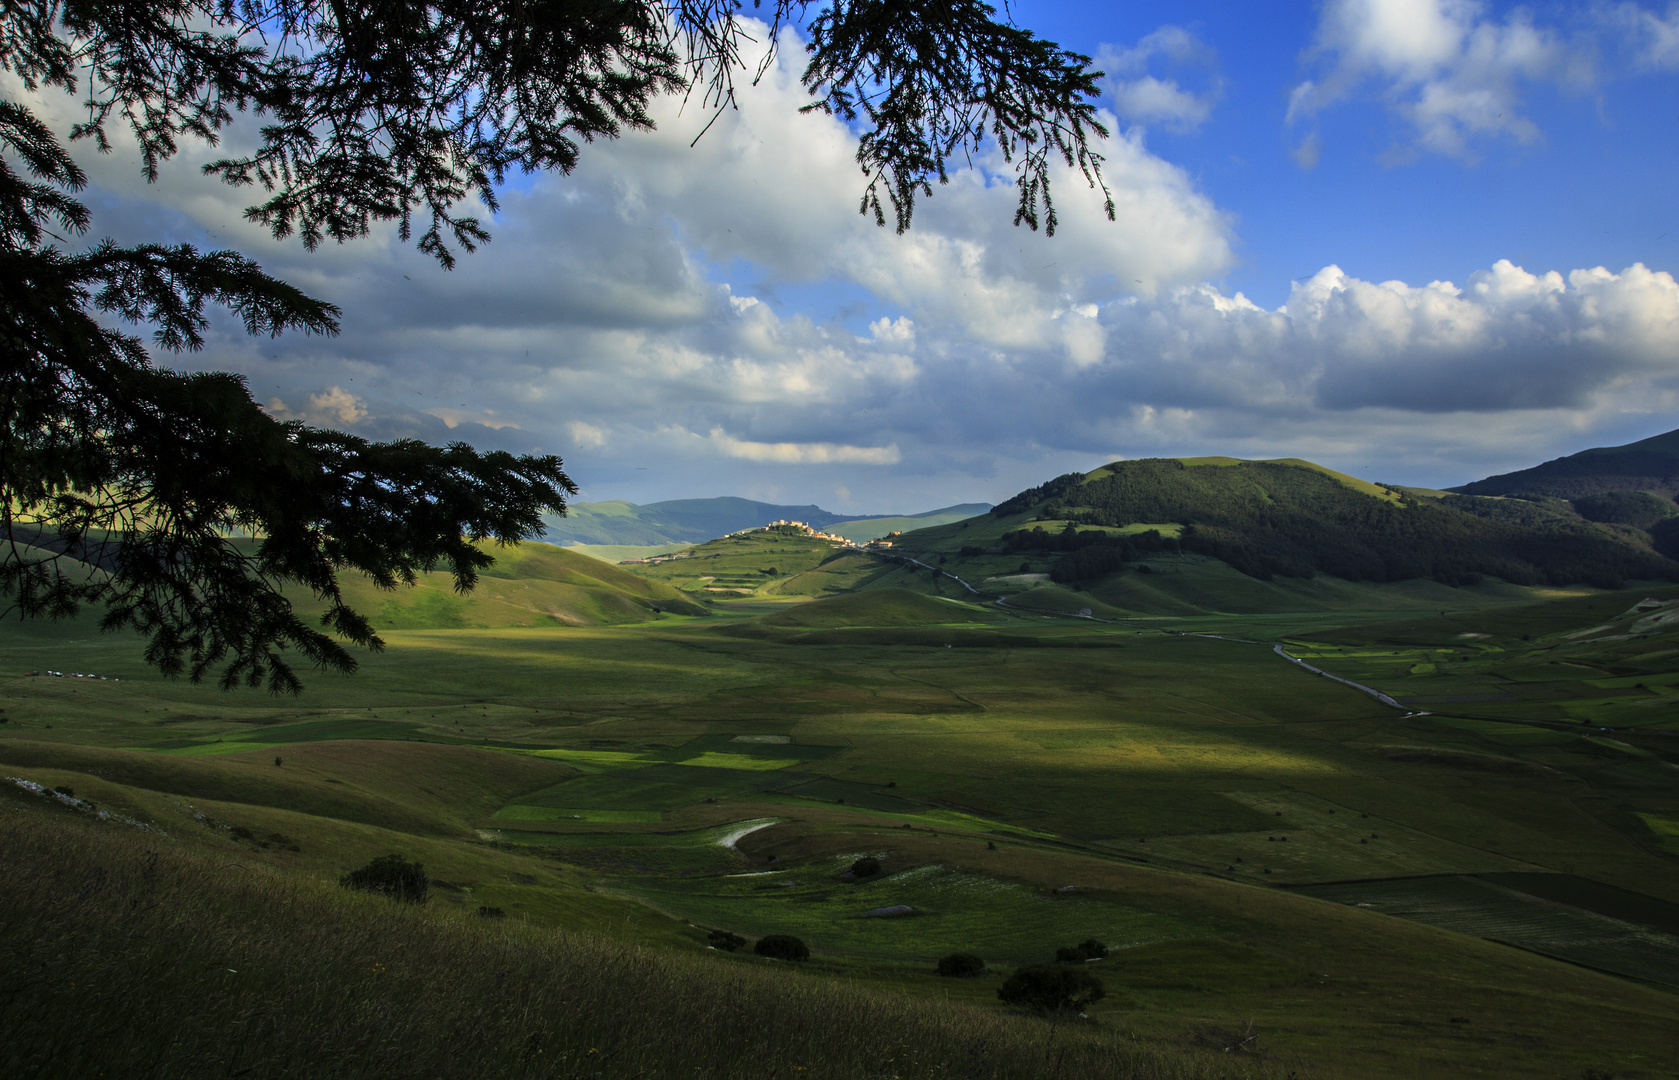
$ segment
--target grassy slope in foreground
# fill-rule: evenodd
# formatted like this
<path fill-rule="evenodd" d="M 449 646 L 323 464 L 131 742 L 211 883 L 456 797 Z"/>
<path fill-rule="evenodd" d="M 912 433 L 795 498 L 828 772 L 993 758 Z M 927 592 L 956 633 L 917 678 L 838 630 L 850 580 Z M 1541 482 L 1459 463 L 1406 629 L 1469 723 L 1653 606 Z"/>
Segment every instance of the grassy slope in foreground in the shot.
<path fill-rule="evenodd" d="M 143 1061 L 150 1075 L 471 1078 L 632 1077 L 943 1076 L 978 1069 L 995 1078 L 1041 1076 L 1047 1026 L 1031 1019 L 824 981 L 751 956 L 680 956 L 623 943 L 342 893 L 323 883 L 187 852 L 140 835 L 121 836 L 23 811 L 0 823 L 0 865 L 13 885 L 0 894 L 0 966 L 17 977 L 6 1002 L 0 1052 L 12 1077 L 121 1075 Z M 1178 1047 L 1143 1048 L 1123 1028 L 1074 1026 L 1059 1032 L 1057 1074 L 1068 1079 L 1127 1076 L 1161 1079 L 1283 1075 L 1280 1064 L 1240 1063 Z"/>

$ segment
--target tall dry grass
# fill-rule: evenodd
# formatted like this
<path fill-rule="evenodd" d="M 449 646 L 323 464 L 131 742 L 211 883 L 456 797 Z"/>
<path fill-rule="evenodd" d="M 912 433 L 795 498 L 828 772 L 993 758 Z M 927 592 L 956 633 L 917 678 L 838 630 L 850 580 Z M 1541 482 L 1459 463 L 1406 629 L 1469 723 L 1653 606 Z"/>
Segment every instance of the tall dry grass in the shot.
<path fill-rule="evenodd" d="M 1114 1026 L 1060 1025 L 1053 1038 L 1044 1020 L 875 992 L 810 974 L 714 957 L 663 953 L 599 937 L 572 935 L 344 892 L 327 884 L 176 848 L 156 836 L 27 812 L 0 819 L 0 1076 L 21 1077 L 515 1078 L 999 1078 L 1183 1080 L 1280 1074 L 1282 1070 L 1170 1047 L 1145 1047 Z"/>

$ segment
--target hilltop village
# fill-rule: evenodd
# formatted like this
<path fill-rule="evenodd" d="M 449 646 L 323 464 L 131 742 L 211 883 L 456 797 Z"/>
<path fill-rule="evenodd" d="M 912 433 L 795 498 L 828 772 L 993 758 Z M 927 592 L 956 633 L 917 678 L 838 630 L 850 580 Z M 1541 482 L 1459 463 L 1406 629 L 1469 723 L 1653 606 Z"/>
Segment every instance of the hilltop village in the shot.
<path fill-rule="evenodd" d="M 802 521 L 790 520 L 776 520 L 765 525 L 739 530 L 726 534 L 724 538 L 739 537 L 758 533 L 773 532 L 796 536 L 804 536 L 836 543 L 847 547 L 859 549 L 890 549 L 901 532 L 895 530 L 882 537 L 863 542 L 859 542 L 837 534 L 823 531 Z M 683 559 L 689 557 L 689 550 L 635 559 L 620 560 L 620 565 L 653 565 Z"/>

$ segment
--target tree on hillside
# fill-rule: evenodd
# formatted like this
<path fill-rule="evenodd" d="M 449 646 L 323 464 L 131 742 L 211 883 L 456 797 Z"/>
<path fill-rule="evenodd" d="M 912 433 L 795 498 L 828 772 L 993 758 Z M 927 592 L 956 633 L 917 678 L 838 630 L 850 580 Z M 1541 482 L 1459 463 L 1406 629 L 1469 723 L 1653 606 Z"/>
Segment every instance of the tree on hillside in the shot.
<path fill-rule="evenodd" d="M 132 627 L 148 637 L 147 659 L 166 673 L 296 691 L 293 657 L 345 672 L 357 665 L 335 636 L 376 650 L 382 644 L 364 616 L 345 605 L 338 575 L 356 569 L 389 588 L 445 564 L 465 591 L 491 560 L 477 541 L 526 539 L 576 491 L 557 457 L 480 453 L 461 442 L 438 448 L 408 439 L 382 444 L 267 416 L 233 374 L 181 374 L 155 366 L 142 339 L 119 326 L 150 327 L 153 347 L 175 352 L 201 349 L 211 304 L 231 310 L 250 334 L 336 333 L 339 310 L 271 277 L 235 251 L 201 252 L 189 245 L 84 243 L 91 215 L 77 196 L 87 179 L 56 134 L 31 110 L 32 95 L 58 90 L 83 97 L 87 114 L 67 135 L 108 151 L 114 128 L 127 126 L 150 182 L 186 139 L 210 141 L 244 111 L 263 119 L 257 147 L 207 165 L 208 172 L 256 193 L 247 217 L 310 248 L 363 237 L 385 222 L 446 268 L 490 237 L 462 204 L 475 199 L 491 210 L 508 172 L 573 169 L 585 143 L 652 126 L 649 106 L 659 94 L 690 93 L 717 111 L 732 106 L 737 76 L 757 77 L 742 56 L 751 39 L 740 0 L 606 0 L 594 4 L 356 0 L 29 0 L 0 6 L 0 66 L 25 88 L 20 99 L 0 101 L 0 415 L 0 590 L 21 617 L 66 617 L 97 603 L 105 628 Z M 1055 230 L 1049 172 L 1059 160 L 1101 186 L 1090 61 L 1016 27 L 979 0 L 777 0 L 763 7 L 772 30 L 801 19 L 809 36 L 805 106 L 858 126 L 863 212 L 903 230 L 950 162 L 991 144 L 1018 170 L 1017 224 Z M 302 586 L 327 603 L 320 630 L 300 619 L 281 590 Z"/>
<path fill-rule="evenodd" d="M 1082 1013 L 1087 1007 L 1105 997 L 1105 987 L 1099 978 L 1085 970 L 1050 964 L 1039 964 L 1020 968 L 1007 978 L 997 992 L 998 998 L 1007 1004 L 1022 1005 L 1044 1014 L 1060 1015 Z"/>
<path fill-rule="evenodd" d="M 387 896 L 391 899 L 412 903 L 424 903 L 429 893 L 429 880 L 421 863 L 407 859 L 399 853 L 393 852 L 373 859 L 363 867 L 343 875 L 340 879 L 341 887 Z"/>

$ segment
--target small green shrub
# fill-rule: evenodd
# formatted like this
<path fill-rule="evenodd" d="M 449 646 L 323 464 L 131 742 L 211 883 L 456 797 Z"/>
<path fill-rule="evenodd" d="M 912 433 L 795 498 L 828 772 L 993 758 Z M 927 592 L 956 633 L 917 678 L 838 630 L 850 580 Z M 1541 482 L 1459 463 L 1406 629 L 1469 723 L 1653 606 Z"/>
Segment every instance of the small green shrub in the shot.
<path fill-rule="evenodd" d="M 429 883 L 421 864 L 407 860 L 398 852 L 376 858 L 363 867 L 344 875 L 340 880 L 340 885 L 346 888 L 386 895 L 392 899 L 413 903 L 423 903 L 427 897 Z"/>
<path fill-rule="evenodd" d="M 977 955 L 966 953 L 953 953 L 939 960 L 937 966 L 937 974 L 944 977 L 963 978 L 974 978 L 985 972 L 985 962 Z"/>
<path fill-rule="evenodd" d="M 878 859 L 871 856 L 865 856 L 856 860 L 850 868 L 849 873 L 858 878 L 872 877 L 882 872 L 882 866 Z"/>
<path fill-rule="evenodd" d="M 1008 978 L 998 990 L 998 998 L 1006 1003 L 1025 1006 L 1041 1013 L 1081 1012 L 1089 1005 L 1105 997 L 1105 989 L 1101 980 L 1084 969 L 1048 964 L 1040 964 L 1019 969 Z"/>
<path fill-rule="evenodd" d="M 1056 952 L 1056 962 L 1061 963 L 1078 963 L 1106 958 L 1110 949 L 1103 943 L 1093 938 L 1084 941 L 1075 946 L 1058 948 Z"/>
<path fill-rule="evenodd" d="M 746 939 L 740 935 L 724 930 L 711 930 L 708 935 L 708 941 L 711 947 L 725 952 L 734 952 L 746 945 Z"/>
<path fill-rule="evenodd" d="M 484 905 L 479 907 L 477 912 L 480 917 L 491 919 L 497 919 L 505 917 L 505 912 L 501 907 Z"/>
<path fill-rule="evenodd" d="M 808 959 L 810 955 L 809 949 L 801 939 L 791 935 L 770 935 L 758 940 L 754 947 L 754 951 L 757 955 L 775 959 L 790 961 L 803 961 Z"/>

